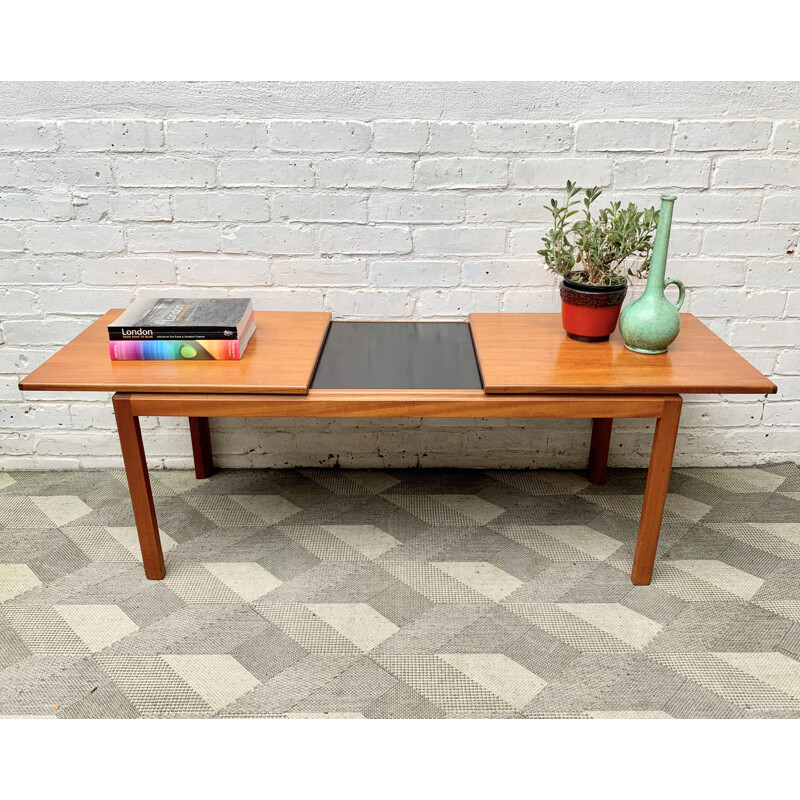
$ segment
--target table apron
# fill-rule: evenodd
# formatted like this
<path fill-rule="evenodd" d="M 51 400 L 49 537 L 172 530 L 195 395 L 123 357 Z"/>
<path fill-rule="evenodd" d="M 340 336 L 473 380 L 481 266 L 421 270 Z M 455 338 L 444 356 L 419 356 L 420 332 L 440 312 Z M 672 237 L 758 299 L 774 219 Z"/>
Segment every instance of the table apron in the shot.
<path fill-rule="evenodd" d="M 489 395 L 479 391 L 426 392 L 418 391 L 390 392 L 360 392 L 329 390 L 312 391 L 305 395 L 181 394 L 175 393 L 116 393 L 115 398 L 129 401 L 133 416 L 338 418 L 344 417 L 401 418 L 425 417 L 440 418 L 657 418 L 663 416 L 665 407 L 679 395 Z"/>

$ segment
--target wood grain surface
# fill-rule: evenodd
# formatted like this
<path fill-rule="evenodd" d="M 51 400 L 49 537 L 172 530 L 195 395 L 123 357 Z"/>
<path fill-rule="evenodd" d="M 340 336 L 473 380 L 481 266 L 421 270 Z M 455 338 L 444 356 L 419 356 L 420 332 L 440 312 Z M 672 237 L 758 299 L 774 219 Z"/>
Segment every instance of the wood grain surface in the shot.
<path fill-rule="evenodd" d="M 136 391 L 283 394 L 306 394 L 331 320 L 330 312 L 255 311 L 256 331 L 240 361 L 113 361 L 109 358 L 107 325 L 123 312 L 120 308 L 108 312 L 19 383 L 20 389 L 27 391 Z"/>
<path fill-rule="evenodd" d="M 469 319 L 485 391 L 489 393 L 613 393 L 628 394 L 743 393 L 768 394 L 776 392 L 776 386 L 695 317 L 690 314 L 681 314 L 681 333 L 665 354 L 655 355 L 639 354 L 626 349 L 618 332 L 612 334 L 610 341 L 598 343 L 577 342 L 566 337 L 558 314 L 512 313 L 473 313 Z"/>
<path fill-rule="evenodd" d="M 632 395 L 626 396 L 592 395 L 489 395 L 481 390 L 312 390 L 302 396 L 215 394 L 138 393 L 128 395 L 134 415 L 141 416 L 255 417 L 320 417 L 329 418 L 352 417 L 391 418 L 425 417 L 442 418 L 561 418 L 630 417 L 652 418 L 660 416 L 669 397 Z"/>

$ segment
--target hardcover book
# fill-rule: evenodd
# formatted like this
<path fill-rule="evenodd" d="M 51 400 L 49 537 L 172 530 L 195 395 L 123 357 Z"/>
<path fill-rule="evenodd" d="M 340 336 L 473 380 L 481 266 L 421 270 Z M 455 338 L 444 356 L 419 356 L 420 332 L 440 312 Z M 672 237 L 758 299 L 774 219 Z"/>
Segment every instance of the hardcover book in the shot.
<path fill-rule="evenodd" d="M 113 341 L 129 340 L 236 340 L 241 338 L 253 314 L 252 300 L 231 298 L 151 298 L 137 300 L 118 318 L 108 326 L 109 339 Z"/>
<path fill-rule="evenodd" d="M 240 339 L 195 339 L 121 340 L 109 341 L 109 353 L 112 360 L 117 361 L 152 360 L 240 360 L 255 330 L 255 321 L 252 317 Z"/>

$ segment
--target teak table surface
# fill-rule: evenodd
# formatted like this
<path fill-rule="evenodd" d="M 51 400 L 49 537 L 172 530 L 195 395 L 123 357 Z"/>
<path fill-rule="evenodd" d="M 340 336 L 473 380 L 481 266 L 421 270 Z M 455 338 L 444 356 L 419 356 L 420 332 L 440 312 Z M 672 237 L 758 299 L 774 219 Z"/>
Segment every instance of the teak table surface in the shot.
<path fill-rule="evenodd" d="M 326 312 L 255 312 L 256 330 L 241 360 L 213 361 L 112 361 L 109 356 L 107 326 L 122 313 L 123 309 L 112 309 L 61 349 L 19 384 L 23 390 L 179 392 L 286 394 L 302 394 L 308 390 L 331 320 L 331 314 Z"/>
<path fill-rule="evenodd" d="M 682 313 L 680 334 L 665 354 L 649 355 L 636 353 L 626 348 L 618 331 L 614 332 L 608 342 L 587 344 L 566 338 L 559 314 L 499 313 L 472 313 L 469 320 L 486 393 L 590 392 L 595 393 L 746 393 L 767 394 L 776 392 L 776 386 L 693 315 Z"/>
<path fill-rule="evenodd" d="M 196 476 L 204 479 L 214 472 L 208 417 L 335 417 L 580 418 L 593 420 L 587 475 L 592 483 L 604 483 L 613 418 L 656 418 L 656 423 L 631 575 L 634 585 L 651 581 L 682 405 L 681 393 L 774 393 L 777 387 L 692 315 L 681 315 L 682 332 L 665 355 L 644 355 L 626 351 L 617 333 L 606 343 L 581 343 L 566 339 L 558 314 L 471 314 L 470 324 L 412 323 L 331 324 L 330 314 L 317 312 L 256 312 L 257 330 L 241 361 L 163 362 L 110 361 L 106 327 L 122 310 L 111 310 L 19 383 L 23 391 L 111 391 L 146 577 L 161 580 L 166 572 L 139 420 L 144 415 L 189 417 Z M 310 388 L 322 353 L 319 382 Z M 357 366 L 347 359 L 362 359 Z"/>
<path fill-rule="evenodd" d="M 631 394 L 742 393 L 773 394 L 777 387 L 691 314 L 681 314 L 681 333 L 666 354 L 651 356 L 628 351 L 616 331 L 609 342 L 588 345 L 565 337 L 559 314 L 527 314 L 471 313 L 469 321 L 485 393 L 535 394 L 548 393 Z M 100 391 L 307 394 L 332 319 L 328 312 L 255 312 L 257 329 L 241 361 L 110 361 L 106 326 L 123 311 L 114 308 L 60 350 L 20 383 L 22 390 L 55 391 Z"/>

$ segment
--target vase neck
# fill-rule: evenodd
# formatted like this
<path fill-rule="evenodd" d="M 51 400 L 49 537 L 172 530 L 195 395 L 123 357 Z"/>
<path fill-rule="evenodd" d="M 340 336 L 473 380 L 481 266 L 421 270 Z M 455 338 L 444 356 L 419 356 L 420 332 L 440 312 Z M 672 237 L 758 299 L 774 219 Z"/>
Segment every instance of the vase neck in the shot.
<path fill-rule="evenodd" d="M 661 199 L 661 207 L 659 213 L 658 224 L 649 267 L 646 291 L 662 292 L 664 286 L 667 257 L 675 196 L 665 194 Z"/>

